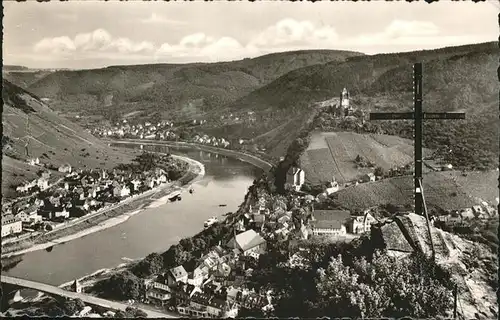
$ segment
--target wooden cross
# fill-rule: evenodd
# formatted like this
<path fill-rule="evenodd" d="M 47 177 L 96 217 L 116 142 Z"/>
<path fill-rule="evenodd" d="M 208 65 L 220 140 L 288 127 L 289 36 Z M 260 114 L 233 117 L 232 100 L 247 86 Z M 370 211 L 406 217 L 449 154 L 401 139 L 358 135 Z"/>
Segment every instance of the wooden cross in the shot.
<path fill-rule="evenodd" d="M 415 214 L 423 215 L 424 204 L 423 197 L 423 191 L 421 186 L 422 178 L 422 154 L 423 122 L 424 119 L 465 119 L 465 113 L 450 113 L 446 112 L 442 113 L 428 113 L 422 111 L 422 63 L 414 63 L 413 68 L 414 112 L 390 113 L 370 113 L 370 120 L 414 120 L 414 188 Z"/>

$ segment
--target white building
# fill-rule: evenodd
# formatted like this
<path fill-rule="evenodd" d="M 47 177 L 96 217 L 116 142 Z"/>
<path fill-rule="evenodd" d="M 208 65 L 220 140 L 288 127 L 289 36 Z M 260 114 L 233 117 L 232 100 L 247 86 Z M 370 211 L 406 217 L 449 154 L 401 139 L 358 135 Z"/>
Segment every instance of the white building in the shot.
<path fill-rule="evenodd" d="M 37 180 L 37 185 L 42 191 L 46 190 L 49 186 L 48 180 L 44 178 L 41 178 Z"/>
<path fill-rule="evenodd" d="M 324 235 L 345 235 L 347 231 L 345 224 L 350 216 L 350 212 L 343 210 L 315 210 L 313 213 L 313 219 L 310 223 L 312 230 L 312 234 L 317 236 Z"/>
<path fill-rule="evenodd" d="M 72 172 L 72 168 L 71 165 L 67 164 L 65 165 L 63 165 L 58 168 L 58 171 L 64 173 L 70 173 Z"/>
<path fill-rule="evenodd" d="M 55 218 L 62 217 L 67 219 L 68 217 L 69 219 L 69 213 L 66 209 L 65 207 L 62 211 L 56 211 L 54 212 L 54 216 Z"/>
<path fill-rule="evenodd" d="M 371 225 L 377 222 L 377 221 L 368 211 L 366 214 L 358 216 L 353 217 L 351 221 L 350 220 L 349 230 L 351 233 L 358 234 L 362 233 L 369 232 L 371 228 Z"/>
<path fill-rule="evenodd" d="M 17 217 L 15 217 L 11 215 L 6 215 L 2 217 L 1 228 L 1 236 L 2 238 L 12 234 L 17 234 L 22 232 L 22 220 Z"/>
<path fill-rule="evenodd" d="M 286 182 L 286 187 L 297 191 L 301 191 L 300 190 L 305 181 L 305 172 L 301 169 L 296 167 L 292 167 L 287 173 Z"/>

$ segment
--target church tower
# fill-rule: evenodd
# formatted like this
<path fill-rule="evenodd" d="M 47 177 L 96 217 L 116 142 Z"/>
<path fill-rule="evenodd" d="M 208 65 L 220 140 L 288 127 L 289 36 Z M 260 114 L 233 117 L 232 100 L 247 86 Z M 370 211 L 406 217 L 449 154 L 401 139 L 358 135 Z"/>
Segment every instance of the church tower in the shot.
<path fill-rule="evenodd" d="M 76 278 L 72 286 L 73 291 L 77 293 L 81 293 L 82 291 L 81 285 L 80 284 L 78 280 Z"/>

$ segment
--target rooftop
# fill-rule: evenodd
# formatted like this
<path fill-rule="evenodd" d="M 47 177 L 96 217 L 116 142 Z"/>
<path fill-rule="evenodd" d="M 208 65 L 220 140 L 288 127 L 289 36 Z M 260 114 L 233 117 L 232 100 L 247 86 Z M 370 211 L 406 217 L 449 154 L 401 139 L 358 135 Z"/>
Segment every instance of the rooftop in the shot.
<path fill-rule="evenodd" d="M 169 272 L 177 279 L 182 277 L 187 276 L 187 273 L 183 266 L 177 266 L 177 267 L 170 269 Z"/>
<path fill-rule="evenodd" d="M 236 235 L 235 240 L 236 244 L 241 248 L 241 250 L 245 251 L 266 242 L 265 239 L 253 230 L 248 230 L 240 234 Z"/>

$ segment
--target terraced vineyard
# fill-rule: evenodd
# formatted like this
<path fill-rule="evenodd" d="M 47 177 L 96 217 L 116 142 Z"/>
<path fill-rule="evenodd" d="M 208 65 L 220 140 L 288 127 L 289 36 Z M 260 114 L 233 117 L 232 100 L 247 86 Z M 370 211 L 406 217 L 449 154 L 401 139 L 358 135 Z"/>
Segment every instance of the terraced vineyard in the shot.
<path fill-rule="evenodd" d="M 492 196 L 496 190 L 496 179 L 486 177 L 495 176 L 496 171 L 491 171 L 489 174 L 485 173 L 480 174 L 472 173 L 467 177 L 470 185 L 478 185 L 485 184 L 484 188 L 488 192 L 472 191 L 468 184 L 461 184 L 462 181 L 456 178 L 461 172 L 448 171 L 450 172 L 435 172 L 424 174 L 423 181 L 427 204 L 429 208 L 438 207 L 447 210 L 452 210 L 471 207 L 477 204 L 481 204 L 481 199 L 488 201 L 492 204 Z M 390 203 L 396 205 L 411 205 L 413 202 L 413 176 L 405 176 L 381 180 L 376 182 L 361 184 L 341 190 L 335 194 L 338 201 L 351 210 L 357 210 Z"/>
<path fill-rule="evenodd" d="M 391 168 L 405 165 L 413 161 L 413 146 L 411 141 L 393 136 L 382 135 L 360 134 L 349 132 L 319 132 L 312 135 L 310 144 L 308 148 L 301 157 L 301 164 L 306 174 L 306 180 L 314 184 L 329 181 L 333 175 L 340 184 L 359 179 L 359 177 L 366 173 L 373 172 L 374 168 L 357 168 L 355 161 L 358 154 L 367 160 L 387 170 Z"/>

